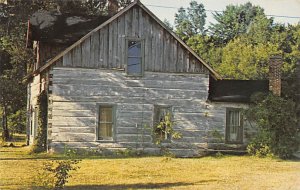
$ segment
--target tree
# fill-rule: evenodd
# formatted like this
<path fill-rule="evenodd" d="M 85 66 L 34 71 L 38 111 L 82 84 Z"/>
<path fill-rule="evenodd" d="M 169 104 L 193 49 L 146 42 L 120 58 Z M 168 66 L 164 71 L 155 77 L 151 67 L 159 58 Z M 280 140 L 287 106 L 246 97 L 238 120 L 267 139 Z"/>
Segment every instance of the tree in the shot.
<path fill-rule="evenodd" d="M 262 18 L 267 19 L 262 8 L 258 6 L 253 6 L 250 2 L 246 3 L 247 4 L 237 6 L 231 5 L 227 6 L 225 10 L 221 13 L 215 12 L 214 17 L 217 22 L 217 23 L 211 25 L 209 28 L 211 35 L 215 36 L 218 44 L 222 45 L 226 45 L 229 41 L 242 34 L 245 34 L 248 30 L 250 26 L 251 29 L 256 18 Z"/>
<path fill-rule="evenodd" d="M 169 30 L 173 31 L 173 27 L 171 23 L 166 19 L 164 19 L 163 23 L 166 25 Z"/>
<path fill-rule="evenodd" d="M 10 139 L 10 135 L 8 123 L 13 124 L 15 120 L 20 119 L 24 122 L 24 117 L 14 117 L 22 113 L 18 110 L 24 110 L 26 103 L 26 85 L 22 84 L 22 79 L 26 73 L 26 64 L 31 61 L 32 56 L 31 51 L 25 49 L 25 38 L 28 14 L 32 13 L 31 7 L 22 1 L 8 1 L 7 4 L 0 4 L 0 27 L 0 32 L 1 36 L 0 41 L 0 54 L 4 55 L 5 59 L 1 59 L 0 86 L 0 105 L 2 109 L 2 124 L 3 132 L 2 137 L 5 141 Z"/>
<path fill-rule="evenodd" d="M 224 78 L 239 79 L 262 79 L 267 78 L 268 72 L 268 67 L 269 57 L 274 54 L 278 54 L 280 51 L 277 50 L 277 46 L 273 44 L 269 43 L 262 44 L 262 43 L 255 45 L 249 44 L 245 38 L 240 37 L 236 39 L 229 42 L 222 50 L 222 59 L 221 64 L 216 67 L 216 69 Z"/>
<path fill-rule="evenodd" d="M 25 102 L 24 97 L 26 96 L 18 96 L 22 93 L 23 93 L 26 88 L 24 90 L 24 85 L 18 80 L 16 79 L 12 76 L 2 76 L 4 75 L 0 76 L 0 104 L 2 108 L 2 126 L 3 130 L 2 139 L 6 141 L 10 139 L 10 135 L 8 125 L 8 118 L 9 114 L 14 113 L 22 107 L 24 106 Z"/>
<path fill-rule="evenodd" d="M 206 16 L 204 6 L 201 2 L 199 5 L 196 1 L 192 1 L 190 2 L 190 6 L 191 7 L 187 8 L 187 12 L 182 6 L 178 11 L 179 12 L 175 14 L 175 30 L 178 35 L 185 41 L 189 38 L 198 34 L 205 34 L 205 27 L 204 29 Z"/>
<path fill-rule="evenodd" d="M 211 36 L 198 34 L 198 35 L 193 36 L 187 40 L 187 44 L 199 55 L 200 55 L 202 59 L 203 59 L 214 68 L 217 68 L 220 64 L 222 60 L 222 48 L 218 47 L 215 46 L 213 37 Z"/>

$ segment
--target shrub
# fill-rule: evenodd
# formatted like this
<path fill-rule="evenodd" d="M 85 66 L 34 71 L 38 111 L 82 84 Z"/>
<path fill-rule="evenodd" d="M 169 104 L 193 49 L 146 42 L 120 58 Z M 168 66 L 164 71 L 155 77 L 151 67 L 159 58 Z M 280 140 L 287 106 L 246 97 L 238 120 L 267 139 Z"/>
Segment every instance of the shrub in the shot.
<path fill-rule="evenodd" d="M 298 150 L 299 144 L 299 128 L 297 127 L 296 104 L 291 100 L 287 100 L 277 96 L 271 95 L 264 96 L 258 95 L 254 101 L 254 105 L 249 108 L 246 112 L 248 119 L 252 120 L 256 122 L 259 128 L 259 132 L 257 136 L 251 142 L 248 147 L 248 153 L 255 155 L 266 156 L 272 154 L 281 158 L 290 158 L 294 152 Z"/>
<path fill-rule="evenodd" d="M 261 130 L 257 135 L 256 137 L 252 139 L 252 140 L 247 147 L 247 151 L 250 155 L 254 155 L 260 157 L 272 157 L 273 155 L 269 146 L 268 146 L 270 143 L 270 138 L 269 140 L 270 135 L 265 131 L 263 131 Z"/>
<path fill-rule="evenodd" d="M 35 181 L 36 181 L 35 185 L 39 187 L 43 187 L 49 189 L 53 189 L 58 190 L 63 189 L 65 185 L 68 181 L 68 178 L 71 177 L 70 172 L 69 174 L 70 171 L 79 169 L 78 165 L 77 167 L 76 165 L 81 161 L 79 160 L 75 160 L 71 159 L 73 160 L 52 161 L 44 162 L 42 171 L 38 172 L 38 175 Z"/>

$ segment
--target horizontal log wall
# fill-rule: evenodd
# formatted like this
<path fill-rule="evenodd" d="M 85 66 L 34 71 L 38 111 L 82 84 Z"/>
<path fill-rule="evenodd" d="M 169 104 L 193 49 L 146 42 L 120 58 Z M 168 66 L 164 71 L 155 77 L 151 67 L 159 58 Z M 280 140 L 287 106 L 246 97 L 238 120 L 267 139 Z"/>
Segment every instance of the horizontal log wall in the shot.
<path fill-rule="evenodd" d="M 54 149 L 59 148 L 66 144 L 71 146 L 76 144 L 77 148 L 92 147 L 124 148 L 137 147 L 155 148 L 152 138 L 153 116 L 154 105 L 167 105 L 172 106 L 173 115 L 176 124 L 174 128 L 183 134 L 183 138 L 174 141 L 173 148 L 183 147 L 202 146 L 206 141 L 207 130 L 209 132 L 209 120 L 205 115 L 208 86 L 208 74 L 174 74 L 150 72 L 146 72 L 144 77 L 127 77 L 125 73 L 120 71 L 93 69 L 63 68 L 55 68 L 51 71 L 52 75 L 52 93 L 50 96 L 52 110 L 51 112 L 52 116 L 48 122 L 51 123 L 52 137 L 52 142 L 50 146 Z M 116 116 L 115 141 L 110 143 L 102 143 L 96 141 L 96 129 L 97 103 L 112 104 L 116 106 Z"/>
<path fill-rule="evenodd" d="M 119 17 L 109 24 L 93 34 L 79 45 L 63 56 L 62 66 L 67 67 L 96 68 L 121 69 L 126 69 L 126 55 L 127 47 L 125 47 L 126 38 L 139 38 L 143 40 L 144 50 L 144 59 L 145 71 L 166 72 L 177 72 L 181 73 L 185 72 L 190 73 L 208 73 L 207 68 L 201 63 L 185 48 L 165 29 L 162 27 L 142 9 L 137 6 L 131 9 Z"/>
<path fill-rule="evenodd" d="M 257 131 L 257 125 L 252 121 L 248 119 L 244 116 L 243 119 L 243 143 L 241 144 L 226 144 L 225 141 L 226 119 L 226 110 L 229 108 L 238 108 L 242 110 L 248 109 L 248 105 L 243 103 L 215 102 L 211 102 L 207 107 L 207 116 L 209 124 L 210 131 L 208 132 L 207 137 L 208 149 L 217 150 L 244 150 L 251 139 L 252 138 L 256 135 Z M 218 132 L 219 135 L 214 135 Z M 218 137 L 220 135 L 221 139 Z"/>

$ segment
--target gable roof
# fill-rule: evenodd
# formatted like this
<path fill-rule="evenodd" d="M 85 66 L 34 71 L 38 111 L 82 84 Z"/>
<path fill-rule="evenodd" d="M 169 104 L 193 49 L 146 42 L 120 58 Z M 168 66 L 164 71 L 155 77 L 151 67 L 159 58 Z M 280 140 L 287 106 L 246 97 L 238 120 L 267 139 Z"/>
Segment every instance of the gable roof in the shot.
<path fill-rule="evenodd" d="M 78 45 L 80 44 L 89 37 L 96 32 L 106 26 L 110 23 L 115 20 L 136 5 L 143 9 L 144 11 L 162 27 L 167 31 L 169 32 L 172 37 L 173 37 L 185 48 L 200 62 L 208 69 L 212 77 L 216 79 L 222 79 L 220 75 L 209 65 L 201 58 L 187 45 L 172 31 L 158 18 L 147 8 L 138 0 L 135 0 L 135 1 L 120 11 L 112 17 L 107 20 L 97 27 L 84 36 L 76 42 L 67 48 L 49 61 L 44 65 L 25 77 L 25 81 L 36 75 L 46 70 L 58 60 Z"/>

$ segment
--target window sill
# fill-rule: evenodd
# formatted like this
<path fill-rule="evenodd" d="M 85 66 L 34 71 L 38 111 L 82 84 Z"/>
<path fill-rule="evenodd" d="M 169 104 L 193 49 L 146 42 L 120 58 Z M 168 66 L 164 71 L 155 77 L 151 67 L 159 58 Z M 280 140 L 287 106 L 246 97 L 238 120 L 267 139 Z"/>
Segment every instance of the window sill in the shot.
<path fill-rule="evenodd" d="M 143 74 L 139 75 L 132 75 L 126 74 L 126 77 L 131 78 L 136 78 L 134 77 L 138 78 L 142 78 L 144 75 Z"/>
<path fill-rule="evenodd" d="M 113 143 L 116 141 L 112 139 L 110 141 L 109 139 L 101 140 L 97 139 L 99 140 L 96 140 L 96 142 L 103 143 Z"/>

